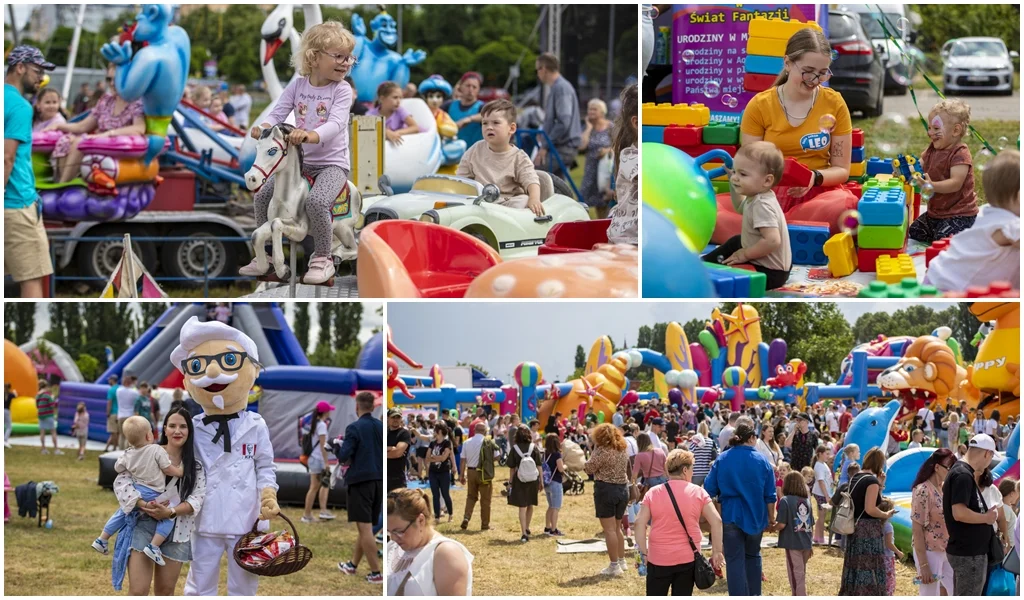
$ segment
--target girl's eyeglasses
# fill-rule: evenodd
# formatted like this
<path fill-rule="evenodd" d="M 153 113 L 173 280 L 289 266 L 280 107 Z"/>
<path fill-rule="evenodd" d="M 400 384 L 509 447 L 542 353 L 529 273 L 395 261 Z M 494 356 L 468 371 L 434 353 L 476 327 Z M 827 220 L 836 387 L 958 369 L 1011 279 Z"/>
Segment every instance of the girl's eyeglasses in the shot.
<path fill-rule="evenodd" d="M 350 54 L 349 55 L 339 54 L 334 54 L 329 52 L 323 51 L 319 51 L 320 53 L 325 55 L 331 57 L 335 62 L 343 64 L 354 64 L 358 61 L 355 57 Z"/>
<path fill-rule="evenodd" d="M 831 78 L 832 74 L 831 70 L 828 68 L 824 74 L 813 72 L 801 72 L 803 82 L 807 83 L 824 82 Z"/>

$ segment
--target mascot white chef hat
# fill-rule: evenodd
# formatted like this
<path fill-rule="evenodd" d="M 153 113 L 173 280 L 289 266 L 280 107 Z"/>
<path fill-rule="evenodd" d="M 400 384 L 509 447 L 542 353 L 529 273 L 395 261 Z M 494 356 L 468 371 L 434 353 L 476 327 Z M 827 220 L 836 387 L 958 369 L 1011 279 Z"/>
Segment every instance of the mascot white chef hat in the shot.
<path fill-rule="evenodd" d="M 213 340 L 223 340 L 229 342 L 234 342 L 240 346 L 239 350 L 244 352 L 255 361 L 259 360 L 256 344 L 251 338 L 241 331 L 218 321 L 200 322 L 198 318 L 193 315 L 184 325 L 181 330 L 179 339 L 180 343 L 170 354 L 170 361 L 180 372 L 182 363 L 196 347 L 205 342 Z"/>

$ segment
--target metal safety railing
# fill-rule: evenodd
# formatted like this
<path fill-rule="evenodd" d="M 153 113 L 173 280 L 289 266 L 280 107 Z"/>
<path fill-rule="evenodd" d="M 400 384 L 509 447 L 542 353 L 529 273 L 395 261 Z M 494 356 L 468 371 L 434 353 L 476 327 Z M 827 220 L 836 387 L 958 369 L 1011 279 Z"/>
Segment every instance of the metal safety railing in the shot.
<path fill-rule="evenodd" d="M 161 276 L 151 276 L 155 282 L 187 282 L 194 283 L 203 281 L 203 297 L 209 297 L 209 287 L 211 282 L 224 282 L 257 281 L 254 277 L 238 275 L 232 276 L 210 276 L 209 271 L 210 264 L 209 245 L 203 243 L 203 277 Z M 251 244 L 251 238 L 238 236 L 204 236 L 132 236 L 131 242 L 157 242 L 161 243 L 193 241 L 215 241 L 223 243 L 236 243 Z M 82 243 L 101 242 L 124 242 L 124 236 L 88 236 L 56 235 L 48 234 L 50 245 L 50 259 L 52 264 L 56 266 L 56 243 L 66 244 L 70 242 Z M 50 295 L 55 295 L 57 282 L 107 282 L 110 277 L 96 276 L 85 276 L 57 275 L 56 268 L 50 278 Z"/>
<path fill-rule="evenodd" d="M 556 150 L 547 132 L 541 129 L 518 129 L 515 134 L 517 147 L 521 148 L 528 154 L 532 154 L 532 149 L 542 147 L 547 149 L 547 160 L 543 170 L 560 176 L 570 186 L 578 201 L 583 202 L 584 200 L 576 184 L 571 177 L 569 169 L 562 160 L 560 155 Z M 539 143 L 538 138 L 543 141 L 543 146 Z M 524 145 L 525 141 L 530 143 Z"/>

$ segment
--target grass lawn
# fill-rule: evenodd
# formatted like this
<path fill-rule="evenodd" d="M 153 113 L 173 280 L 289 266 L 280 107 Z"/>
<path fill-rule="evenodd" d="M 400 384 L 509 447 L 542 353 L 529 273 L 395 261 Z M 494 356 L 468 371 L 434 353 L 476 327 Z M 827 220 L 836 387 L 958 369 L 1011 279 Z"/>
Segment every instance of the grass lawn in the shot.
<path fill-rule="evenodd" d="M 543 492 L 539 498 L 539 506 L 535 507 L 531 530 L 535 535 L 525 544 L 519 542 L 518 509 L 507 505 L 507 499 L 497 494 L 503 482 L 495 481 L 495 495 L 492 501 L 491 530 L 480 531 L 479 505 L 475 510 L 469 531 L 463 532 L 458 528 L 465 505 L 465 489 L 452 490 L 455 517 L 452 523 L 443 523 L 437 528 L 440 532 L 465 544 L 473 556 L 473 593 L 479 596 L 528 595 L 532 596 L 565 595 L 583 596 L 600 595 L 641 596 L 645 594 L 645 581 L 637 575 L 633 556 L 627 547 L 628 573 L 616 579 L 596 574 L 608 564 L 606 554 L 556 554 L 556 539 L 539 534 L 544 530 L 544 512 L 547 508 Z M 600 524 L 594 516 L 592 484 L 588 483 L 584 495 L 565 497 L 558 524 L 568 539 L 589 539 L 600 531 Z M 843 560 L 839 548 L 816 549 L 808 567 L 807 588 L 810 595 L 831 596 L 839 591 Z M 762 549 L 763 570 L 768 579 L 763 585 L 763 595 L 790 596 L 783 549 Z M 898 564 L 896 595 L 909 596 L 918 594 L 912 583 L 915 573 L 912 566 Z M 695 595 L 728 595 L 726 583 L 723 579 L 707 591 L 694 590 Z"/>
<path fill-rule="evenodd" d="M 12 520 L 4 526 L 4 595 L 40 595 L 55 596 L 78 595 L 115 595 L 110 582 L 110 556 L 100 555 L 90 546 L 117 505 L 113 492 L 97 486 L 99 452 L 89 452 L 82 462 L 76 460 L 76 450 L 65 449 L 65 456 L 41 456 L 38 447 L 17 446 L 5 450 L 5 471 L 14 487 L 28 481 L 53 480 L 61 487 L 51 504 L 52 529 L 38 528 L 36 520 L 18 517 L 13 491 L 8 496 L 12 512 Z M 364 562 L 357 576 L 346 576 L 337 569 L 337 563 L 349 559 L 356 536 L 355 527 L 345 522 L 344 510 L 335 511 L 339 518 L 331 523 L 301 524 L 302 508 L 287 507 L 283 510 L 297 526 L 301 542 L 313 550 L 313 560 L 301 571 L 289 576 L 260 579 L 259 594 L 268 596 L 299 595 L 335 596 L 340 595 L 380 595 L 381 589 L 364 581 L 369 566 Z M 220 594 L 226 594 L 226 557 L 221 567 Z M 179 578 L 176 595 L 182 594 L 187 569 L 185 565 Z M 287 527 L 282 519 L 272 523 L 275 528 Z M 127 577 L 122 595 L 127 595 Z"/>
<path fill-rule="evenodd" d="M 884 116 L 872 119 L 853 119 L 853 127 L 865 130 L 866 157 L 872 156 L 893 158 L 899 153 L 912 154 L 918 157 L 927 148 L 930 141 L 923 126 L 918 119 L 905 119 L 906 126 L 895 125 Z M 1021 124 L 1017 121 L 983 120 L 971 123 L 998 153 L 1001 144 L 1008 149 L 1016 148 Z M 969 135 L 963 140 L 970 148 L 976 169 L 983 169 L 985 163 L 993 157 L 987 153 L 982 153 L 983 145 L 973 136 Z M 980 204 L 984 202 L 984 193 L 980 176 L 975 173 L 975 185 Z"/>

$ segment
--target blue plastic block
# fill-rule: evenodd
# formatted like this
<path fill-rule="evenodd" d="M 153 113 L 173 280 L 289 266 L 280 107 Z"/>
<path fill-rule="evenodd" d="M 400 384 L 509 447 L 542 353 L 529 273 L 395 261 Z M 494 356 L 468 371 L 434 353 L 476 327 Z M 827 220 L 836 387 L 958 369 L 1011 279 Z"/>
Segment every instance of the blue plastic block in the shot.
<path fill-rule="evenodd" d="M 642 127 L 642 142 L 645 143 L 651 142 L 656 143 L 664 143 L 664 134 L 666 126 L 644 125 Z"/>
<path fill-rule="evenodd" d="M 793 264 L 806 265 L 825 265 L 829 262 L 824 250 L 824 245 L 830 236 L 828 226 L 797 223 L 789 223 L 787 228 L 790 242 Z"/>
<path fill-rule="evenodd" d="M 867 162 L 867 169 L 866 173 L 868 177 L 871 177 L 880 174 L 887 174 L 891 175 L 893 171 L 892 163 L 892 159 L 874 157 L 870 157 Z"/>
<path fill-rule="evenodd" d="M 865 147 L 856 147 L 852 149 L 851 159 L 851 163 L 858 163 L 864 161 Z"/>
<path fill-rule="evenodd" d="M 885 225 L 898 226 L 902 225 L 904 219 L 906 206 L 906 195 L 902 189 L 869 188 L 864 190 L 862 198 L 858 203 L 858 210 L 861 216 L 861 225 Z"/>
<path fill-rule="evenodd" d="M 784 67 L 784 61 L 783 57 L 775 57 L 755 55 L 748 55 L 745 60 L 744 69 L 746 73 L 772 75 L 776 75 L 782 71 Z"/>
<path fill-rule="evenodd" d="M 709 278 L 719 297 L 726 298 L 757 298 L 764 297 L 766 289 L 766 276 L 762 273 L 752 270 L 712 263 L 706 263 Z"/>

